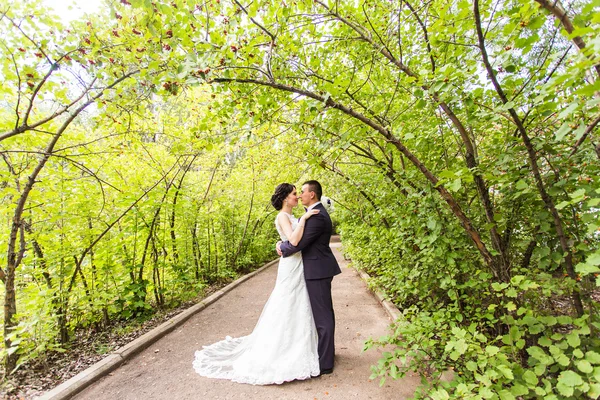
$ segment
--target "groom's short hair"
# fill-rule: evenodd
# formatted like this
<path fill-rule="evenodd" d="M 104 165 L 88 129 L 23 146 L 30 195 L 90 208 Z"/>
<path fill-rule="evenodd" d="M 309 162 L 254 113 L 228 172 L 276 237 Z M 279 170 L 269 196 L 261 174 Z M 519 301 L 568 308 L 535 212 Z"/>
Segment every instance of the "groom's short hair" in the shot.
<path fill-rule="evenodd" d="M 303 186 L 308 184 L 309 188 L 309 192 L 310 190 L 316 194 L 316 198 L 320 201 L 322 194 L 322 188 L 319 182 L 315 180 L 310 180 L 305 182 L 304 181 Z"/>

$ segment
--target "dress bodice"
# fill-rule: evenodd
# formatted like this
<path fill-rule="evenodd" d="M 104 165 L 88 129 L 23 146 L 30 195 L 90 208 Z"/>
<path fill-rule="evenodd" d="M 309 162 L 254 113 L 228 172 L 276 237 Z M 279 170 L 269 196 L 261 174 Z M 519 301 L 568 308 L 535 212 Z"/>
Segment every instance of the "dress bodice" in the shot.
<path fill-rule="evenodd" d="M 280 226 L 278 218 L 276 216 L 275 223 L 276 229 L 279 234 L 282 241 L 287 241 L 288 239 L 284 233 L 282 227 Z M 279 213 L 282 214 L 286 216 L 290 221 L 292 226 L 292 230 L 295 230 L 298 224 L 298 220 L 292 215 L 282 211 Z"/>

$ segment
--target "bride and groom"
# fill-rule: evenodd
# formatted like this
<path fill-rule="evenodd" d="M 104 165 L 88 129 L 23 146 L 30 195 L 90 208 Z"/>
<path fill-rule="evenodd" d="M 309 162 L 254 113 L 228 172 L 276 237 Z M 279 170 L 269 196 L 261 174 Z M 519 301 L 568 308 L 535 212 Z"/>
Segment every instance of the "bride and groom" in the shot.
<path fill-rule="evenodd" d="M 320 183 L 313 180 L 304 183 L 299 196 L 294 185 L 283 183 L 278 185 L 271 199 L 272 204 L 279 212 L 274 223 L 282 241 L 276 245 L 280 258 L 275 286 L 252 333 L 245 337 L 225 339 L 196 352 L 193 366 L 198 374 L 211 378 L 229 379 L 235 382 L 259 385 L 278 384 L 289 381 L 305 379 L 334 372 L 334 341 L 335 321 L 331 293 L 331 283 L 334 275 L 342 273 L 329 246 L 332 229 L 331 219 L 321 201 L 322 190 Z M 292 210 L 298 203 L 299 198 L 308 211 L 299 219 L 292 217 Z"/>

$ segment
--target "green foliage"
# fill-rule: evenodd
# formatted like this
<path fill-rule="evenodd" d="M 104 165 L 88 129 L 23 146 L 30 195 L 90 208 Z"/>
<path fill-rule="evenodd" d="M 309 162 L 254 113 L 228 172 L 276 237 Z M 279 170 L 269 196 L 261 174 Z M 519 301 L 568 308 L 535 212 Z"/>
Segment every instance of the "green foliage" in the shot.
<path fill-rule="evenodd" d="M 0 176 L 1 215 L 6 224 L 0 229 L 0 261 L 6 266 L 10 226 L 27 182 L 51 136 L 66 120 L 66 114 L 52 114 L 62 106 L 77 107 L 81 85 L 95 81 L 98 88 L 131 68 L 140 68 L 138 80 L 126 80 L 68 125 L 28 195 L 23 220 L 24 253 L 15 275 L 17 314 L 4 322 L 11 333 L 5 337 L 3 355 L 16 354 L 19 358 L 16 367 L 66 347 L 77 330 L 97 331 L 122 320 L 133 322 L 149 318 L 156 310 L 174 307 L 200 296 L 212 284 L 224 284 L 276 257 L 274 215 L 269 199 L 275 185 L 284 180 L 295 182 L 300 173 L 278 170 L 277 165 L 285 162 L 285 156 L 266 155 L 273 147 L 262 139 L 268 136 L 267 126 L 250 127 L 232 121 L 225 125 L 230 98 L 199 88 L 187 87 L 185 92 L 158 89 L 170 79 L 180 79 L 188 72 L 173 77 L 170 62 L 179 63 L 166 48 L 165 31 L 153 43 L 149 36 L 137 34 L 146 29 L 131 10 L 108 10 L 88 20 L 74 21 L 68 29 L 33 1 L 0 8 L 7 34 L 2 38 L 7 95 L 0 109 L 2 116 L 1 143 L 4 166 Z M 28 124 L 48 118 L 37 130 L 15 130 L 30 105 L 33 111 Z M 213 108 L 223 117 L 218 120 L 208 110 Z M 60 60 L 60 69 L 52 69 L 52 60 Z M 51 107 L 43 103 L 50 97 L 55 104 Z M 48 57 L 31 55 L 42 50 Z M 19 78 L 27 76 L 33 87 Z M 39 85 L 37 98 L 30 94 Z M 18 234 L 16 248 L 21 248 Z"/>
<path fill-rule="evenodd" d="M 327 195 L 336 202 L 335 223 L 354 266 L 365 269 L 403 313 L 386 338 L 370 340 L 368 347 L 392 345 L 374 371 L 374 377 L 398 378 L 411 371 L 422 375 L 424 384 L 416 398 L 599 398 L 598 325 L 600 194 L 597 135 L 600 50 L 597 1 L 576 1 L 565 4 L 566 16 L 556 20 L 535 1 L 463 2 L 343 2 L 299 1 L 289 5 L 256 0 L 243 9 L 236 2 L 212 1 L 201 3 L 133 0 L 110 5 L 99 17 L 76 22 L 67 36 L 61 23 L 46 14 L 26 17 L 37 3 L 16 4 L 6 16 L 19 21 L 25 33 L 37 33 L 31 40 L 5 20 L 3 75 L 2 132 L 11 132 L 31 105 L 37 116 L 52 116 L 46 105 L 31 94 L 39 85 L 41 98 L 52 98 L 58 108 L 77 101 L 77 92 L 60 84 L 70 73 L 89 83 L 94 78 L 106 85 L 127 72 L 135 74 L 104 94 L 87 116 L 80 115 L 64 133 L 28 198 L 26 243 L 37 242 L 42 252 L 28 248 L 17 273 L 19 313 L 8 349 L 36 355 L 37 343 L 58 344 L 74 331 L 119 318 L 146 317 L 153 309 L 189 299 L 211 284 L 224 282 L 273 257 L 274 232 L 268 198 L 275 184 L 308 176 L 324 180 Z M 33 129 L 2 139 L 5 168 L 0 172 L 3 220 L 9 222 L 38 156 L 47 147 L 47 132 L 57 132 L 66 115 L 60 114 Z M 1 247 L 14 243 L 7 226 L 0 237 Z M 456 374 L 450 382 L 439 377 L 450 368 Z M 50 56 L 36 57 L 36 45 Z M 36 343 L 30 330 L 41 332 Z"/>
<path fill-rule="evenodd" d="M 404 311 L 402 319 L 396 322 L 392 335 L 367 343 L 367 347 L 391 345 L 396 349 L 394 353 L 386 353 L 374 371 L 373 377 L 388 375 L 395 379 L 406 375 L 408 371 L 416 372 L 427 378 L 417 397 L 426 398 L 444 394 L 455 398 L 514 398 L 521 396 L 525 398 L 554 395 L 558 398 L 580 397 L 586 394 L 593 398 L 598 397 L 597 390 L 599 383 L 595 365 L 600 361 L 597 351 L 600 345 L 596 334 L 592 333 L 587 316 L 575 319 L 569 316 L 537 315 L 535 309 L 525 306 L 496 320 L 492 314 L 468 316 L 470 323 L 464 324 L 457 311 L 452 306 L 430 312 L 418 311 L 415 306 Z M 505 288 L 495 284 L 490 294 L 496 294 L 496 298 L 504 300 L 490 303 L 486 310 L 491 311 L 499 307 L 514 311 L 511 291 L 521 296 L 537 298 L 539 285 L 520 276 L 516 276 Z M 495 337 L 490 337 L 490 322 L 504 322 L 505 330 Z M 441 372 L 448 369 L 455 370 L 455 379 L 449 383 L 440 381 Z"/>

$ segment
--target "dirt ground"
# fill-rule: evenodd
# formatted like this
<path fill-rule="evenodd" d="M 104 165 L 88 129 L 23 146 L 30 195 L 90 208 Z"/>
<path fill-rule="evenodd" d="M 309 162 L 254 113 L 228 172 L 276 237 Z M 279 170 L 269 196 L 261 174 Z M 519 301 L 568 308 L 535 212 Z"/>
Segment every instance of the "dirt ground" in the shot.
<path fill-rule="evenodd" d="M 336 363 L 334 373 L 303 381 L 296 381 L 279 385 L 256 386 L 233 383 L 229 381 L 204 378 L 196 374 L 192 367 L 194 352 L 202 346 L 221 340 L 227 335 L 235 337 L 250 334 L 274 285 L 276 274 L 276 266 L 269 268 L 235 288 L 217 301 L 191 318 L 181 326 L 76 396 L 78 400 L 120 399 L 291 399 L 392 399 L 397 400 L 411 398 L 420 379 L 413 375 L 397 381 L 388 380 L 381 388 L 378 380 L 369 380 L 371 365 L 376 364 L 380 354 L 376 349 L 363 352 L 364 341 L 370 337 L 378 337 L 386 334 L 390 320 L 387 314 L 354 269 L 348 267 L 339 250 L 340 243 L 331 243 L 343 273 L 333 279 L 333 296 L 336 315 Z"/>

